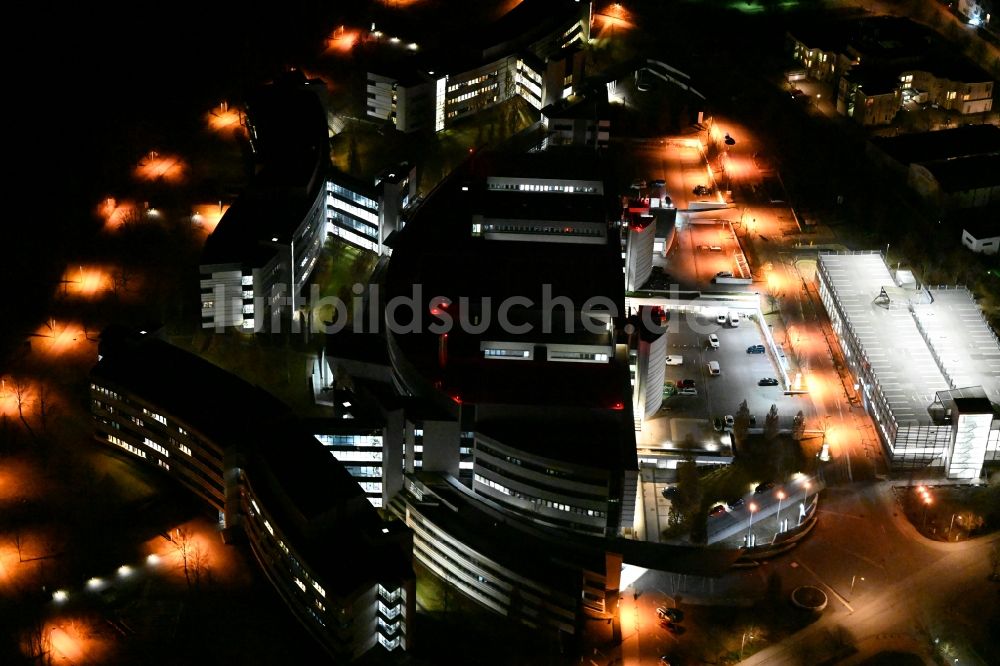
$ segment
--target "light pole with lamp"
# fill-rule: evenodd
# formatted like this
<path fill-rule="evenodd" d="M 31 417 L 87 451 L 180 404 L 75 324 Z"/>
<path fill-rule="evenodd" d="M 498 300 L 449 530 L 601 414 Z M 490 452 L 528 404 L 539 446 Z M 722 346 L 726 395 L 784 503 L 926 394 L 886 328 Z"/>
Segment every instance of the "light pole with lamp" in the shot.
<path fill-rule="evenodd" d="M 928 493 L 923 498 L 924 507 L 923 524 L 923 529 L 926 529 L 927 507 L 932 503 L 932 500 Z"/>
<path fill-rule="evenodd" d="M 751 547 L 751 540 L 752 518 L 754 513 L 758 508 L 756 504 L 751 501 L 748 505 L 748 529 L 746 541 L 747 548 Z"/>
<path fill-rule="evenodd" d="M 753 626 L 751 626 L 750 629 L 744 631 L 741 643 L 740 660 L 742 661 L 743 657 L 744 649 L 748 634 L 751 641 L 755 638 L 752 636 Z"/>
<path fill-rule="evenodd" d="M 853 593 L 855 585 L 856 580 L 864 581 L 866 579 L 863 577 L 858 577 L 855 573 L 852 578 L 851 586 L 849 596 L 849 600 L 853 600 Z"/>
<path fill-rule="evenodd" d="M 808 479 L 804 479 L 802 483 L 804 490 L 803 508 L 808 512 L 809 495 L 809 491 L 811 487 L 811 483 Z M 802 514 L 804 512 L 800 512 L 798 524 L 801 524 Z"/>
<path fill-rule="evenodd" d="M 776 494 L 779 500 L 778 504 L 777 515 L 777 528 L 775 534 L 775 536 L 772 540 L 772 544 L 779 533 L 783 531 L 782 528 L 780 515 L 781 511 L 782 502 L 786 495 L 783 490 L 778 490 Z"/>

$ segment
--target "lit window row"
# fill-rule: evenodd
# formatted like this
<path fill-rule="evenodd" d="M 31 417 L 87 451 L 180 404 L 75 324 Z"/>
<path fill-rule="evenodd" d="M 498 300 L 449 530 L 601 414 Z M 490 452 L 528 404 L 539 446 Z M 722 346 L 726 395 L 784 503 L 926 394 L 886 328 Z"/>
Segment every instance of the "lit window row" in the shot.
<path fill-rule="evenodd" d="M 604 517 L 605 513 L 600 511 L 589 509 L 585 509 L 562 503 L 535 497 L 511 489 L 476 473 L 474 476 L 475 481 L 494 489 L 506 495 L 517 498 L 526 500 L 532 503 L 566 512 L 590 516 L 591 517 Z"/>
<path fill-rule="evenodd" d="M 169 464 L 162 460 L 158 460 L 158 465 L 162 468 L 168 471 L 170 470 L 170 466 Z"/>
<path fill-rule="evenodd" d="M 366 221 L 374 225 L 378 225 L 378 214 L 372 211 L 334 197 L 328 197 L 327 205 L 332 208 L 344 211 L 358 218 Z"/>
<path fill-rule="evenodd" d="M 166 417 L 156 413 L 152 412 L 145 408 L 142 409 L 144 415 L 150 416 L 154 420 L 164 425 L 167 425 L 167 421 Z"/>
<path fill-rule="evenodd" d="M 158 452 L 167 457 L 170 455 L 168 450 L 164 447 L 154 442 L 148 438 L 144 438 L 144 445 Z"/>
<path fill-rule="evenodd" d="M 183 444 L 178 443 L 178 447 L 180 450 L 182 452 L 191 457 L 192 453 L 192 452 L 190 448 Z"/>
<path fill-rule="evenodd" d="M 376 209 L 378 204 L 375 200 L 351 190 L 331 181 L 327 181 L 327 189 L 328 193 L 337 195 L 369 209 Z"/>
<path fill-rule="evenodd" d="M 120 400 L 120 396 L 116 393 L 102 386 L 92 383 L 90 388 L 105 396 L 116 400 Z"/>
<path fill-rule="evenodd" d="M 488 358 L 495 358 L 499 357 L 508 358 L 529 359 L 531 354 L 529 350 L 499 349 L 484 349 L 484 356 Z"/>
<path fill-rule="evenodd" d="M 115 444 L 141 458 L 147 458 L 146 452 L 124 441 L 119 438 L 109 434 L 107 437 L 108 441 Z"/>

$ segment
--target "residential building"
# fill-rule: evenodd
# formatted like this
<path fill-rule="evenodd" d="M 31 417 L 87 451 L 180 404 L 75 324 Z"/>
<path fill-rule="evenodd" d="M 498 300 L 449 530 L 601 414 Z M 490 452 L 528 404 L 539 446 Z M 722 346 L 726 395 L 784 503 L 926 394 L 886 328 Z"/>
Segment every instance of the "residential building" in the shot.
<path fill-rule="evenodd" d="M 891 123 L 900 109 L 902 97 L 895 74 L 870 68 L 856 67 L 839 78 L 836 108 L 842 114 L 855 120 L 862 125 L 883 125 Z"/>
<path fill-rule="evenodd" d="M 219 514 L 227 541 L 243 535 L 267 578 L 301 624 L 338 660 L 354 660 L 378 645 L 389 651 L 409 648 L 415 614 L 415 591 L 412 567 L 412 534 L 400 522 L 384 522 L 341 463 L 277 399 L 200 358 L 149 335 L 113 328 L 101 334 L 98 363 L 91 373 L 91 400 L 96 439 L 134 462 L 163 472 L 193 492 Z"/>
<path fill-rule="evenodd" d="M 933 31 L 904 17 L 876 16 L 828 23 L 810 23 L 795 28 L 787 34 L 792 57 L 815 80 L 833 82 L 837 88 L 837 111 L 865 126 L 889 124 L 905 102 L 920 103 L 966 115 L 987 113 L 992 110 L 993 78 L 965 57 L 953 55 Z"/>
<path fill-rule="evenodd" d="M 958 4 L 956 9 L 958 13 L 966 18 L 970 25 L 979 27 L 996 32 L 996 23 L 994 18 L 997 13 L 997 8 L 995 0 L 958 0 Z"/>
<path fill-rule="evenodd" d="M 970 292 L 963 287 L 922 287 L 896 281 L 881 255 L 876 253 L 820 254 L 817 273 L 818 290 L 859 391 L 863 405 L 872 416 L 893 468 L 901 469 L 940 467 L 950 479 L 979 480 L 985 463 L 1000 461 L 1000 344 L 983 317 Z"/>

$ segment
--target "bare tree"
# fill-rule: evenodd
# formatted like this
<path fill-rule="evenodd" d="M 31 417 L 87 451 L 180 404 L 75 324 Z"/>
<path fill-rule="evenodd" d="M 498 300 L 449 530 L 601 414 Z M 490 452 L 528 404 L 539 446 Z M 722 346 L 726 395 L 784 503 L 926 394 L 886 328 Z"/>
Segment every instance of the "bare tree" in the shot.
<path fill-rule="evenodd" d="M 771 314 L 778 311 L 778 305 L 784 294 L 778 290 L 773 288 L 769 288 L 766 295 L 770 310 L 768 314 Z"/>
<path fill-rule="evenodd" d="M 34 437 L 35 434 L 26 418 L 24 414 L 24 408 L 30 406 L 29 396 L 30 394 L 30 385 L 27 380 L 22 377 L 12 378 L 12 386 L 16 401 L 19 417 L 23 424 L 30 434 Z"/>
<path fill-rule="evenodd" d="M 200 589 L 201 585 L 210 578 L 210 566 L 208 554 L 194 537 L 194 533 L 185 527 L 175 529 L 173 540 L 173 544 L 181 559 L 181 567 L 189 589 Z"/>
<path fill-rule="evenodd" d="M 13 528 L 12 533 L 12 540 L 17 551 L 19 564 L 24 562 L 22 554 L 22 550 L 24 545 L 24 536 L 22 528 L 20 524 L 16 524 Z"/>
<path fill-rule="evenodd" d="M 133 276 L 133 271 L 124 263 L 115 271 L 111 274 L 112 290 L 115 297 L 118 298 L 124 293 L 129 292 L 129 284 L 132 280 Z"/>
<path fill-rule="evenodd" d="M 50 384 L 45 381 L 38 381 L 37 400 L 39 408 L 39 416 L 43 432 L 47 430 L 48 417 L 51 416 L 52 408 L 52 390 Z"/>
<path fill-rule="evenodd" d="M 792 436 L 794 440 L 800 441 L 804 438 L 805 424 L 805 420 L 803 411 L 799 410 L 793 420 L 793 429 Z"/>

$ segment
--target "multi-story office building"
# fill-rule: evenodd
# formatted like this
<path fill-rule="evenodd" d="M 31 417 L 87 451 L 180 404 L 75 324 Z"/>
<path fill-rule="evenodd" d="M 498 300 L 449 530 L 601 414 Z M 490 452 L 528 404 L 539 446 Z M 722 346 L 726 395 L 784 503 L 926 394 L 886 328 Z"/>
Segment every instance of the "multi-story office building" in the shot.
<path fill-rule="evenodd" d="M 632 533 L 638 482 L 628 377 L 627 345 L 616 341 L 615 327 L 624 298 L 619 236 L 610 221 L 615 202 L 606 200 L 597 154 L 590 150 L 559 149 L 524 155 L 481 154 L 449 177 L 391 240 L 393 255 L 386 272 L 380 333 L 331 335 L 319 384 L 326 385 L 335 377 L 349 375 L 357 398 L 376 406 L 387 425 L 383 433 L 401 433 L 402 442 L 395 448 L 382 439 L 381 458 L 385 504 L 415 529 L 417 558 L 439 576 L 485 606 L 530 624 L 575 633 L 585 613 L 604 613 L 611 579 L 618 577 L 620 559 L 609 564 L 601 545 L 559 563 L 541 554 L 573 535 L 604 539 Z M 538 557 L 510 556 L 481 529 L 486 519 L 536 531 Z M 398 294 L 414 297 L 420 321 L 401 330 L 386 302 Z M 351 456 L 379 457 L 375 441 L 363 449 L 330 440 Z M 446 331 L 437 329 L 446 317 L 454 324 Z"/>
<path fill-rule="evenodd" d="M 249 133 L 261 167 L 247 189 L 228 210 L 206 243 L 201 263 L 202 327 L 222 330 L 231 326 L 246 331 L 262 331 L 297 313 L 292 299 L 299 296 L 315 270 L 327 238 L 333 236 L 360 248 L 380 254 L 386 249 L 384 242 L 399 226 L 402 213 L 416 198 L 415 168 L 404 163 L 381 172 L 371 185 L 334 169 L 330 166 L 326 114 L 314 82 L 306 86 L 296 79 L 282 80 L 268 86 L 248 105 Z"/>
<path fill-rule="evenodd" d="M 264 573 L 301 623 L 334 657 L 355 659 L 377 645 L 389 650 L 408 648 L 415 610 L 411 533 L 399 523 L 384 523 L 346 468 L 278 400 L 211 364 L 153 337 L 110 328 L 101 336 L 100 360 L 91 373 L 91 399 L 97 439 L 134 461 L 162 471 L 186 486 L 218 512 L 229 537 L 244 534 Z M 345 456 L 341 439 L 330 446 Z"/>
<path fill-rule="evenodd" d="M 641 288 L 652 275 L 652 263 L 657 224 L 654 215 L 647 212 L 631 214 L 631 219 L 625 230 L 625 285 L 626 291 L 635 291 Z"/>
<path fill-rule="evenodd" d="M 817 273 L 818 289 L 866 408 L 873 417 L 892 464 L 897 468 L 942 467 L 950 478 L 978 480 L 984 463 L 1000 461 L 1000 419 L 995 416 L 1000 399 L 1000 343 L 987 325 L 970 292 L 963 288 L 926 288 L 897 283 L 881 255 L 876 253 L 820 254 Z"/>
<path fill-rule="evenodd" d="M 382 171 L 371 185 L 333 168 L 329 171 L 326 183 L 326 232 L 354 246 L 380 254 L 388 251 L 384 241 L 400 227 L 402 212 L 416 200 L 416 172 L 413 166 L 404 163 Z"/>
<path fill-rule="evenodd" d="M 633 409 L 636 416 L 636 430 L 643 420 L 652 418 L 662 406 L 665 377 L 666 345 L 667 341 L 665 315 L 657 308 L 647 306 L 639 308 L 639 313 L 635 320 L 636 367 L 634 372 L 635 382 L 633 388 Z"/>
<path fill-rule="evenodd" d="M 375 32 L 367 47 L 366 112 L 368 117 L 389 122 L 398 130 L 408 132 L 424 129 L 442 130 L 459 120 L 519 95 L 536 110 L 568 95 L 582 80 L 582 54 L 571 47 L 590 38 L 591 3 L 586 2 L 526 0 L 519 3 L 503 17 L 478 35 L 476 42 L 453 35 L 444 43 L 388 53 L 380 41 L 381 33 Z"/>

